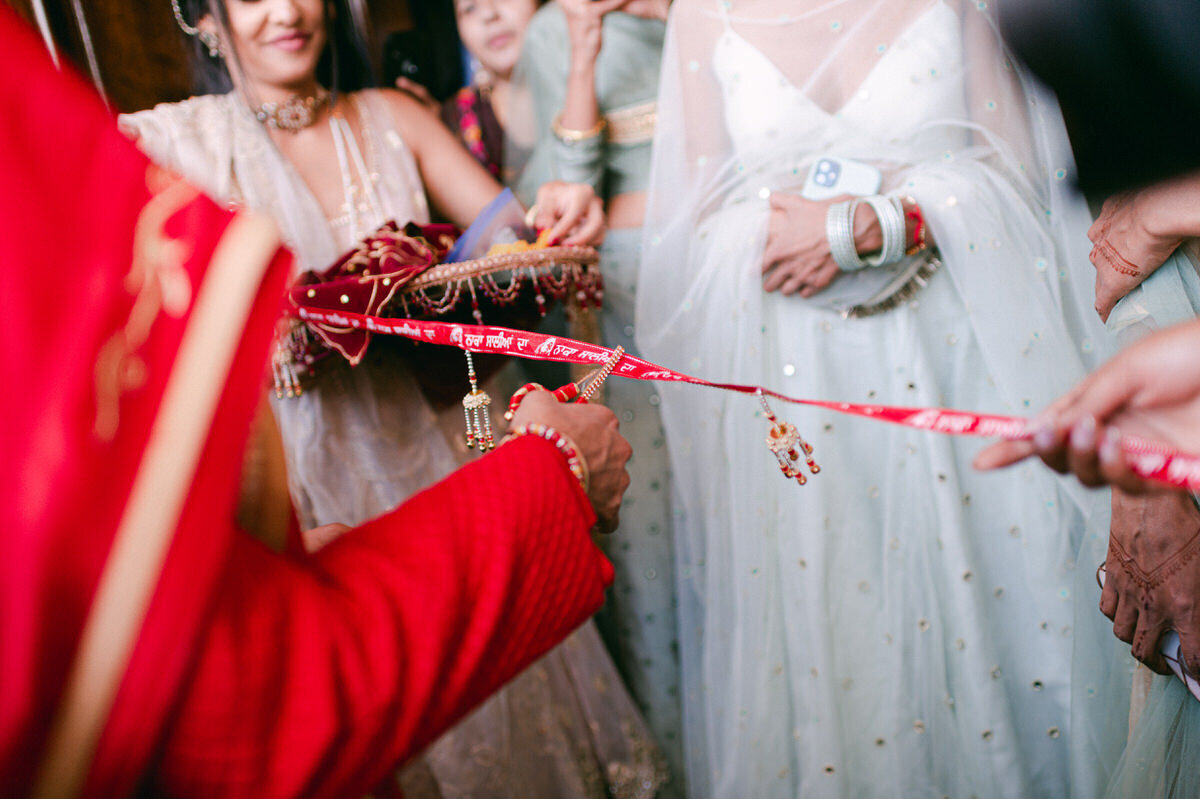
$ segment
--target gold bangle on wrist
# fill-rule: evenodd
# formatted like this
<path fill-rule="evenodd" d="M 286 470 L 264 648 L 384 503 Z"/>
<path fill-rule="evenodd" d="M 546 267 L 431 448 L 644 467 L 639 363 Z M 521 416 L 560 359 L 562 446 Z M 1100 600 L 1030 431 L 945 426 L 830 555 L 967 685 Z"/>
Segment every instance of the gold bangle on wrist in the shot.
<path fill-rule="evenodd" d="M 591 128 L 582 131 L 563 127 L 561 121 L 562 115 L 558 114 L 551 123 L 551 130 L 556 137 L 567 143 L 577 143 L 599 137 L 607 127 L 607 120 L 601 115 L 598 120 Z"/>

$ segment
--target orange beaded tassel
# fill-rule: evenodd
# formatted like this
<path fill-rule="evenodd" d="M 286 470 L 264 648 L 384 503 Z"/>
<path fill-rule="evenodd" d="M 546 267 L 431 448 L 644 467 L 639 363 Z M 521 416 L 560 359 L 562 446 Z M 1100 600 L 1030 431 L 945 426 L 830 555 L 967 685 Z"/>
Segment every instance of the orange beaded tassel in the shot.
<path fill-rule="evenodd" d="M 815 475 L 820 472 L 820 468 L 812 456 L 813 448 L 799 433 L 796 427 L 790 423 L 779 420 L 767 402 L 762 390 L 758 389 L 757 394 L 766 416 L 771 425 L 766 440 L 767 446 L 776 457 L 782 473 L 789 479 L 794 478 L 799 485 L 807 484 L 807 477 L 794 465 L 800 458 L 802 453 L 810 472 Z"/>

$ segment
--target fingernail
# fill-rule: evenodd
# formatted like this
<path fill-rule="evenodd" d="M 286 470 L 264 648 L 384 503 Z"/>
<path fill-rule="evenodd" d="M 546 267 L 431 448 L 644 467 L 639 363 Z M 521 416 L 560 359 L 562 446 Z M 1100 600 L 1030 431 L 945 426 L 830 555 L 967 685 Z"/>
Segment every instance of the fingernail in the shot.
<path fill-rule="evenodd" d="M 1040 421 L 1036 420 L 1029 425 L 1031 432 L 1031 437 L 1036 448 L 1041 451 L 1052 449 L 1056 443 L 1057 435 L 1055 430 L 1051 423 L 1044 419 Z"/>
<path fill-rule="evenodd" d="M 1084 451 L 1093 449 L 1096 444 L 1096 430 L 1097 426 L 1095 418 L 1089 415 L 1082 418 L 1074 427 L 1071 432 L 1070 441 L 1073 449 Z"/>
<path fill-rule="evenodd" d="M 1053 426 L 1053 417 L 1044 411 L 1025 421 L 1024 429 L 1024 433 L 1032 437 L 1042 430 L 1052 430 Z"/>
<path fill-rule="evenodd" d="M 1118 462 L 1120 458 L 1121 448 L 1121 433 L 1115 428 L 1110 427 L 1104 432 L 1098 452 L 1098 455 L 1101 461 L 1108 464 L 1114 464 Z"/>

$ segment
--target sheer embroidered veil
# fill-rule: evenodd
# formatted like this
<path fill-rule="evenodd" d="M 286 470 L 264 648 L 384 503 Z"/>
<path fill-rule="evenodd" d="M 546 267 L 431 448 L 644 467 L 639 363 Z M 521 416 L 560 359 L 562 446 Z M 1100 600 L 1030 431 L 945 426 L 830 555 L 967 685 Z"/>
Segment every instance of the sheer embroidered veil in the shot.
<path fill-rule="evenodd" d="M 799 192 L 811 163 L 824 154 L 870 162 L 884 174 L 882 193 L 908 194 L 919 201 L 942 256 L 942 271 L 933 279 L 950 282 L 967 311 L 997 411 L 1030 417 L 1083 376 L 1110 351 L 1092 305 L 1094 272 L 1088 260 L 1089 209 L 1071 187 L 1072 161 L 1056 103 L 1006 53 L 996 28 L 999 0 L 676 0 L 668 23 L 638 289 L 637 340 L 646 358 L 716 381 L 771 380 L 785 365 L 747 366 L 733 346 L 759 346 L 747 322 L 769 304 L 749 290 L 733 303 L 724 271 L 746 269 L 745 284 L 759 279 L 770 192 Z M 1077 625 L 1076 659 L 1093 669 L 1077 679 L 1080 707 L 1121 710 L 1121 677 L 1105 672 L 1112 650 L 1111 633 L 1087 639 Z M 1079 716 L 1071 746 L 1080 754 L 1073 778 L 1079 796 L 1104 780 L 1101 763 L 1124 743 L 1118 724 L 1094 725 Z M 708 574 L 695 587 L 700 615 L 681 598 L 681 630 L 696 629 L 746 602 L 734 578 Z M 663 405 L 699 435 L 722 436 L 732 424 L 706 392 L 680 389 L 663 394 Z M 726 787 L 749 767 L 721 754 L 734 751 L 737 720 L 724 717 L 708 725 L 709 739 L 701 744 Z M 743 544 L 700 533 L 690 538 L 686 523 L 675 536 L 681 564 L 715 562 Z M 693 462 L 683 465 L 701 476 L 676 481 L 682 507 L 705 507 L 706 470 L 716 473 L 730 464 Z M 691 696 L 737 689 L 740 676 L 696 670 L 683 689 Z M 1102 557 L 1104 531 L 1090 537 L 1079 563 L 1093 566 Z M 1087 517 L 1097 502 L 1073 481 L 1062 486 Z M 827 349 L 820 358 L 846 357 L 833 339 L 788 345 Z M 727 242 L 734 223 L 745 250 L 725 256 L 712 241 Z M 800 389 L 819 399 L 857 399 L 825 395 L 822 385 L 811 379 Z M 1080 589 L 1082 618 L 1096 621 L 1091 594 Z M 743 503 L 770 509 L 774 494 L 765 491 Z M 779 332 L 763 325 L 761 354 Z M 726 620 L 734 632 L 756 622 L 739 617 Z M 690 784 L 701 785 L 707 777 L 689 770 Z M 1067 547 L 1066 537 L 1049 542 L 1046 549 Z M 685 670 L 700 654 L 684 651 Z M 771 313 L 783 313 L 780 300 L 770 299 Z"/>
<path fill-rule="evenodd" d="M 690 338 L 683 308 L 694 306 L 705 276 L 690 273 L 690 233 L 717 209 L 741 202 L 761 202 L 767 191 L 799 191 L 811 162 L 827 153 L 874 163 L 885 175 L 882 191 L 910 194 L 921 203 L 954 279 L 983 330 L 1025 329 L 1025 313 L 1063 326 L 1033 362 L 1006 346 L 987 347 L 997 385 L 1005 386 L 1004 374 L 1039 369 L 1047 376 L 1045 394 L 1008 398 L 1017 410 L 1031 413 L 1051 401 L 1065 365 L 1080 376 L 1103 348 L 1092 305 L 1087 240 L 1088 210 L 1071 188 L 1072 160 L 1053 97 L 1024 74 L 1005 52 L 996 27 L 997 0 L 838 0 L 798 3 L 775 0 L 684 0 L 674 3 L 664 58 L 640 287 L 639 339 L 648 352 L 685 364 Z M 913 91 L 903 112 L 921 118 L 918 125 L 898 124 L 899 135 L 886 135 L 890 120 L 879 118 L 861 135 L 842 121 L 870 117 L 871 107 L 886 104 L 872 91 L 902 49 L 931 43 L 911 40 L 910 32 L 931 14 L 955 13 L 962 29 L 933 60 L 939 66 L 907 77 Z M 819 124 L 798 131 L 782 111 L 777 122 L 741 107 L 749 93 L 731 88 L 739 79 L 737 67 L 714 62 L 729 55 L 715 47 L 722 37 L 738 38 L 758 58 L 767 59 L 778 85 L 757 87 L 781 107 L 797 102 L 815 105 Z M 956 107 L 923 108 L 929 85 L 959 78 L 967 90 Z M 988 229 L 1012 231 L 1020 227 L 1026 252 L 999 251 L 985 236 Z M 992 217 L 986 225 L 973 217 L 979 196 L 987 197 Z M 929 152 L 930 140 L 945 142 L 939 152 Z M 983 265 L 962 266 L 966 255 Z M 1018 259 L 1028 268 L 1009 268 Z"/>

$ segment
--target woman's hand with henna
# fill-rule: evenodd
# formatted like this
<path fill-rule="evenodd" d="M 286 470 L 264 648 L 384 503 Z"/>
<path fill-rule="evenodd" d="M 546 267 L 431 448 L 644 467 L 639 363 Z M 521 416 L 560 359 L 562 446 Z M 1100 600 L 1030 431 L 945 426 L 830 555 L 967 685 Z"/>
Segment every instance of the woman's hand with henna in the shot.
<path fill-rule="evenodd" d="M 1179 492 L 1135 498 L 1114 490 L 1112 501 L 1112 523 L 1100 609 L 1114 624 L 1114 635 L 1132 645 L 1133 656 L 1162 675 L 1170 672 L 1159 651 L 1159 639 L 1168 629 L 1179 633 L 1184 660 L 1195 674 L 1200 665 L 1200 515 L 1190 497 Z"/>
<path fill-rule="evenodd" d="M 1105 321 L 1117 302 L 1152 274 L 1186 238 L 1200 236 L 1200 173 L 1194 173 L 1109 198 L 1087 234 L 1094 245 L 1090 257 L 1096 269 L 1096 311 Z"/>

